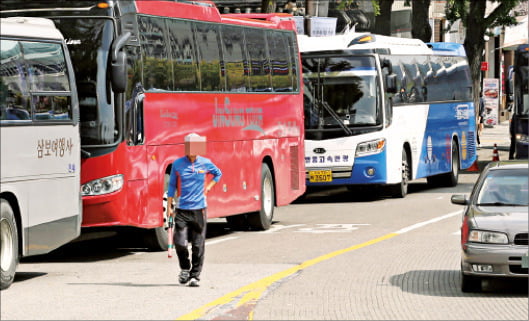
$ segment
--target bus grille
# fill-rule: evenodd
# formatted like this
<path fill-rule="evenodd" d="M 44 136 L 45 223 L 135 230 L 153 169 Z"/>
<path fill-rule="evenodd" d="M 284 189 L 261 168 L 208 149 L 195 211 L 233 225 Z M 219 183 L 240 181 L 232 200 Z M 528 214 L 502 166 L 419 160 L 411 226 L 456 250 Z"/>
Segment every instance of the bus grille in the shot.
<path fill-rule="evenodd" d="M 293 190 L 299 190 L 299 160 L 298 162 L 299 154 L 299 150 L 298 145 L 293 145 L 295 146 L 290 146 L 290 162 L 291 174 L 290 172 L 291 188 Z"/>

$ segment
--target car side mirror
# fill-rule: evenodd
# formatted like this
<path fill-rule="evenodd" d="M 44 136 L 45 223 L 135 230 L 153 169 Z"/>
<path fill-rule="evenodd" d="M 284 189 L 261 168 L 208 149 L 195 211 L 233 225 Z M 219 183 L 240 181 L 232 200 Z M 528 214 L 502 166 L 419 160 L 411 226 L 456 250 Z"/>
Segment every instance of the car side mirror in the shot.
<path fill-rule="evenodd" d="M 451 195 L 451 203 L 459 205 L 467 205 L 469 202 L 466 195 L 461 194 Z"/>

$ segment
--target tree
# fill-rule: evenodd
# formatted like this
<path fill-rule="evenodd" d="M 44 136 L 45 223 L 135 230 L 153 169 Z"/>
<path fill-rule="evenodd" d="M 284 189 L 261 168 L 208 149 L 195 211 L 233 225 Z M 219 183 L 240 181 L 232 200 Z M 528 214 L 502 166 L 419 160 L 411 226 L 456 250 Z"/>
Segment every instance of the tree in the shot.
<path fill-rule="evenodd" d="M 261 11 L 261 12 L 266 13 L 273 13 L 276 11 L 277 1 L 278 0 L 262 0 Z"/>
<path fill-rule="evenodd" d="M 482 55 L 485 45 L 484 36 L 488 34 L 488 29 L 492 29 L 499 26 L 507 26 L 516 24 L 515 18 L 509 15 L 512 9 L 519 4 L 520 0 L 491 0 L 487 1 L 467 0 L 449 0 L 446 9 L 446 17 L 451 24 L 460 19 L 466 29 L 464 45 L 468 60 L 474 85 L 474 98 L 475 106 L 479 106 L 479 94 L 481 86 L 480 81 L 480 66 L 483 59 Z M 497 5 L 491 13 L 486 16 L 486 11 L 487 3 Z"/>
<path fill-rule="evenodd" d="M 375 20 L 374 33 L 389 36 L 391 36 L 391 10 L 394 0 L 378 0 L 379 4 L 379 14 L 375 16 Z"/>
<path fill-rule="evenodd" d="M 429 9 L 431 0 L 413 0 L 411 4 L 412 6 L 412 38 L 420 39 L 425 42 L 430 42 L 432 34 L 432 30 L 428 20 L 429 18 Z"/>

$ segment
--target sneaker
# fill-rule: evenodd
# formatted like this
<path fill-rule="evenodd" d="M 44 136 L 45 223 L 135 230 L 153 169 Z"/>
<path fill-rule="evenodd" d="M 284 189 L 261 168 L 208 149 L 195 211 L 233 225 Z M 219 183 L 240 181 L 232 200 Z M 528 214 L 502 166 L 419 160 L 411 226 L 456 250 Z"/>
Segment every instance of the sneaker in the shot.
<path fill-rule="evenodd" d="M 189 271 L 185 270 L 183 270 L 180 272 L 179 279 L 179 283 L 181 284 L 185 284 L 189 281 L 190 275 Z"/>
<path fill-rule="evenodd" d="M 188 286 L 193 287 L 199 287 L 199 280 L 195 278 L 191 278 L 189 282 Z"/>

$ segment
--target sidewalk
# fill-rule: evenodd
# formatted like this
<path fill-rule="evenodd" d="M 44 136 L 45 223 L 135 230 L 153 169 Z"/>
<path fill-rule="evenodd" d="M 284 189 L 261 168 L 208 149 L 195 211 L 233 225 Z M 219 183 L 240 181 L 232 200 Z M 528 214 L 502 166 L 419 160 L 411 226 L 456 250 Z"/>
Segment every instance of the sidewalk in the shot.
<path fill-rule="evenodd" d="M 478 166 L 481 171 L 492 159 L 493 155 L 493 148 L 494 144 L 497 144 L 498 154 L 500 160 L 508 160 L 510 143 L 509 128 L 509 121 L 506 120 L 497 124 L 492 127 L 485 127 L 482 131 L 480 137 L 481 143 L 481 147 L 477 149 L 478 159 Z"/>

